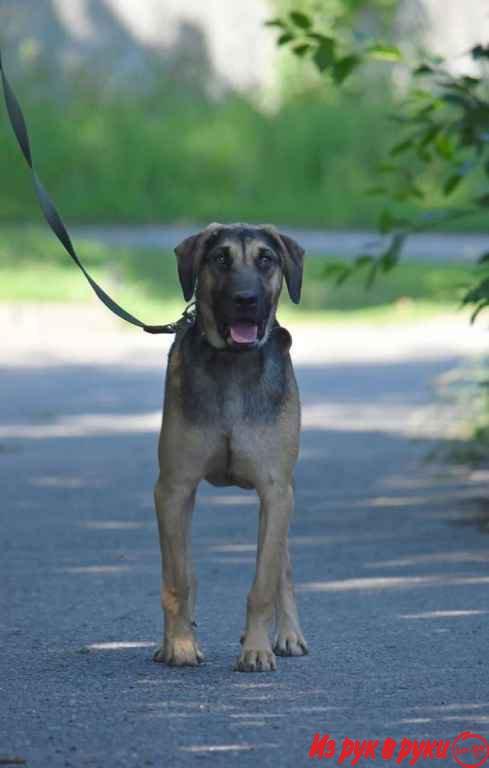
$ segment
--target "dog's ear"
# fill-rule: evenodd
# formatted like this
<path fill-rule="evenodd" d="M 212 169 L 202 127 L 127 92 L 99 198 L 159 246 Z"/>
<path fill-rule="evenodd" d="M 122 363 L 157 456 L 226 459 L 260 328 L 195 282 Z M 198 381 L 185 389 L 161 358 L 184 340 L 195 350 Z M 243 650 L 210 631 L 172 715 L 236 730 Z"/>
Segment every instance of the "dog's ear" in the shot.
<path fill-rule="evenodd" d="M 284 273 L 289 294 L 292 301 L 296 304 L 300 303 L 303 275 L 303 271 L 304 249 L 293 239 L 280 233 L 280 238 L 284 244 L 285 248 L 285 266 Z"/>
<path fill-rule="evenodd" d="M 215 237 L 222 225 L 217 223 L 213 223 L 200 232 L 185 239 L 175 248 L 175 253 L 177 257 L 177 265 L 179 278 L 184 298 L 186 301 L 190 301 L 194 293 L 197 277 L 199 267 L 205 247 L 213 237 Z"/>
<path fill-rule="evenodd" d="M 263 228 L 273 237 L 280 247 L 284 262 L 284 274 L 290 298 L 296 304 L 300 303 L 303 274 L 304 249 L 292 238 L 279 232 L 272 226 L 267 225 Z"/>

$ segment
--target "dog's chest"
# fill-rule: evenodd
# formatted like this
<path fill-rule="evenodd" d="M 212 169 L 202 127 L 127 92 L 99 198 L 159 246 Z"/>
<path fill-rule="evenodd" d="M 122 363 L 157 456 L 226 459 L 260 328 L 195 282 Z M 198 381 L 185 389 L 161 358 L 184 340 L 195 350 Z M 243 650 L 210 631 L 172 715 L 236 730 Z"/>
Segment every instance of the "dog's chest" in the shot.
<path fill-rule="evenodd" d="M 185 419 L 193 423 L 217 427 L 220 431 L 232 432 L 241 421 L 250 424 L 269 424 L 276 420 L 287 396 L 288 386 L 287 366 L 291 366 L 288 355 L 284 355 L 278 344 L 271 340 L 259 350 L 241 353 L 214 350 L 195 339 L 190 339 L 182 350 L 181 405 Z"/>

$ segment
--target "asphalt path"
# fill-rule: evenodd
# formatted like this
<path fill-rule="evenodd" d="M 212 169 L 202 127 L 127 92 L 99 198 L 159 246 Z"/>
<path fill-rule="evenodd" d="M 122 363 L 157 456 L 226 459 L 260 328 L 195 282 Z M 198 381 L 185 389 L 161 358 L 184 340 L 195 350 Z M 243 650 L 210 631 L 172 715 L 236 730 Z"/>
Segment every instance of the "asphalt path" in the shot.
<path fill-rule="evenodd" d="M 474 263 L 489 247 L 489 236 L 485 233 L 476 234 L 464 233 L 420 233 L 409 237 L 403 249 L 403 258 L 414 261 L 430 263 Z M 113 246 L 172 249 L 185 238 L 199 230 L 204 225 L 194 224 L 182 226 L 163 225 L 145 226 L 113 226 L 99 227 L 95 226 L 73 227 L 72 232 L 76 240 L 89 240 Z M 296 239 L 305 249 L 309 255 L 323 255 L 327 254 L 347 260 L 351 260 L 363 253 L 378 254 L 388 241 L 388 237 L 382 238 L 378 233 L 366 231 L 310 230 L 283 227 L 283 231 Z"/>
<path fill-rule="evenodd" d="M 395 739 L 399 750 L 402 739 L 454 740 L 462 730 L 489 736 L 489 546 L 478 525 L 487 495 L 487 473 L 449 469 L 425 459 L 443 441 L 452 406 L 436 402 L 434 384 L 486 342 L 458 320 L 457 333 L 440 325 L 383 329 L 297 329 L 294 350 L 304 412 L 301 455 L 296 474 L 296 512 L 291 525 L 291 547 L 300 614 L 311 654 L 303 658 L 279 658 L 276 673 L 246 674 L 233 671 L 255 559 L 257 504 L 252 492 L 201 486 L 194 525 L 193 546 L 199 580 L 198 633 L 207 661 L 199 668 L 173 669 L 150 660 L 161 634 L 159 549 L 152 500 L 165 351 L 160 340 L 79 326 L 65 338 L 60 322 L 45 325 L 35 348 L 22 344 L 22 323 L 14 323 L 0 357 L 0 483 L 2 488 L 0 518 L 0 758 L 23 759 L 33 768 L 179 766 L 298 766 L 311 764 L 308 755 L 314 733 L 329 734 L 337 741 L 336 757 L 321 762 L 337 765 L 343 739 Z M 395 765 L 398 751 L 390 759 L 360 760 L 359 764 Z M 443 764 L 457 765 L 450 756 Z"/>

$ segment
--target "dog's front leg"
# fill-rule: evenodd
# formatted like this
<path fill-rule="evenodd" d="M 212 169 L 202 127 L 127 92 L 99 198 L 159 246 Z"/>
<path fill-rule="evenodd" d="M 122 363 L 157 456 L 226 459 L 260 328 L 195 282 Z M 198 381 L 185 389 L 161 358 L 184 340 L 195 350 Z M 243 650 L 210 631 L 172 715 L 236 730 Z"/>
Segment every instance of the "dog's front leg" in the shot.
<path fill-rule="evenodd" d="M 155 502 L 158 520 L 162 561 L 162 581 L 161 600 L 164 613 L 164 636 L 162 645 L 155 653 L 154 660 L 176 666 L 195 666 L 203 660 L 203 655 L 197 643 L 193 628 L 193 617 L 196 583 L 190 563 L 190 526 L 195 497 L 195 488 L 189 491 L 188 487 L 167 483 L 160 477 L 155 489 Z"/>
<path fill-rule="evenodd" d="M 293 490 L 291 485 L 273 483 L 267 487 L 257 489 L 261 500 L 260 513 L 260 530 L 258 540 L 257 565 L 255 580 L 248 596 L 246 627 L 242 643 L 241 653 L 236 665 L 236 670 L 250 672 L 276 670 L 276 661 L 269 637 L 270 626 L 273 620 L 279 590 L 286 544 L 289 519 L 293 503 Z"/>
<path fill-rule="evenodd" d="M 300 656 L 308 654 L 308 648 L 300 626 L 292 579 L 292 571 L 288 549 L 288 545 L 286 544 L 283 559 L 280 586 L 277 597 L 276 614 L 276 632 L 273 649 L 277 655 L 286 656 Z"/>

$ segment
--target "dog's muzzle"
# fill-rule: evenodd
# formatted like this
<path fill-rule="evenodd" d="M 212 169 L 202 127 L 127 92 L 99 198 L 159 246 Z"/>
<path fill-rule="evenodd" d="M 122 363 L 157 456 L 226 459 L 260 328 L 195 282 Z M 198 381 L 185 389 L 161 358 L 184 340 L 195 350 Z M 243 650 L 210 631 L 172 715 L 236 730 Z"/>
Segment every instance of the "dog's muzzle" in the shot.
<path fill-rule="evenodd" d="M 256 292 L 250 290 L 235 292 L 232 298 L 232 319 L 222 324 L 221 332 L 229 347 L 238 350 L 247 350 L 258 346 L 264 335 L 266 327 L 265 309 Z"/>

